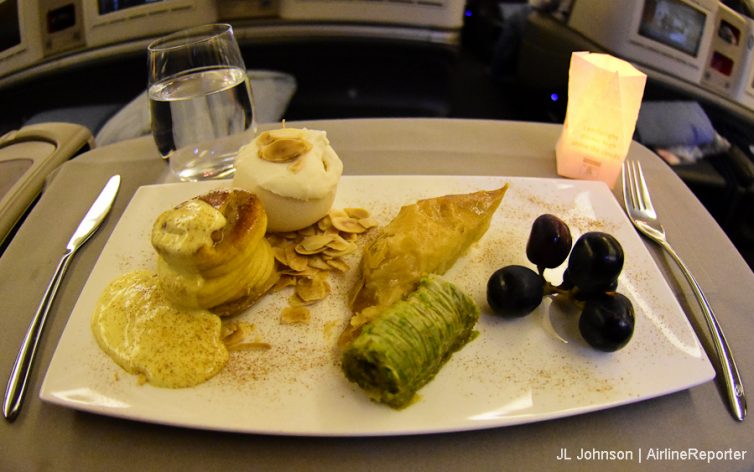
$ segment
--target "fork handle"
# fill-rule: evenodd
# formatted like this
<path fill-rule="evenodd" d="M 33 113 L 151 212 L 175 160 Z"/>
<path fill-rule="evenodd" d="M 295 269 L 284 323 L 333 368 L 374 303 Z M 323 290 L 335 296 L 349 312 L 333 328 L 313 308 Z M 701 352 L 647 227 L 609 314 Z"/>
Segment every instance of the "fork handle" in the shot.
<path fill-rule="evenodd" d="M 677 263 L 689 283 L 696 298 L 700 305 L 707 325 L 710 331 L 721 369 L 732 414 L 737 420 L 742 421 L 746 415 L 747 409 L 744 387 L 730 348 L 715 315 L 700 286 L 685 264 L 668 242 L 664 241 L 658 241 Z"/>

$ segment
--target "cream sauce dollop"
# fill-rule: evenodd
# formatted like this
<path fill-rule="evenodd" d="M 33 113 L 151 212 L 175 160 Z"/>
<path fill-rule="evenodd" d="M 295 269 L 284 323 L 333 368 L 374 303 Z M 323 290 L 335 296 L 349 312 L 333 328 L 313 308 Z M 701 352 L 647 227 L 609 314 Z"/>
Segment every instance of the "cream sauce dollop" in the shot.
<path fill-rule="evenodd" d="M 155 247 L 161 247 L 166 249 L 164 252 L 181 257 L 187 257 L 193 255 L 203 247 L 207 246 L 211 247 L 214 243 L 211 235 L 225 226 L 227 221 L 222 213 L 205 201 L 198 199 L 191 199 L 161 214 L 153 225 L 152 242 Z"/>
<path fill-rule="evenodd" d="M 147 382 L 157 387 L 178 388 L 195 386 L 213 377 L 227 364 L 229 354 L 222 340 L 222 325 L 219 317 L 205 310 L 194 310 L 177 307 L 169 303 L 158 286 L 157 274 L 147 271 L 135 271 L 121 275 L 110 283 L 101 295 L 92 318 L 91 327 L 100 348 L 129 373 L 143 375 Z"/>

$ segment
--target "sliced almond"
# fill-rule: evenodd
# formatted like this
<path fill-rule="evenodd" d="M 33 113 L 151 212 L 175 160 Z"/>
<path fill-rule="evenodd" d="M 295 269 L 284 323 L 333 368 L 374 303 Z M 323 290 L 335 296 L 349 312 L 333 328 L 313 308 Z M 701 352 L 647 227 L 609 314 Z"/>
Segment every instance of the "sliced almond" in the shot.
<path fill-rule="evenodd" d="M 308 257 L 309 261 L 309 266 L 315 269 L 327 271 L 333 268 L 319 255 L 312 255 Z"/>
<path fill-rule="evenodd" d="M 334 235 L 333 239 L 327 245 L 327 247 L 336 251 L 345 251 L 352 252 L 357 249 L 356 245 L 352 242 L 346 240 L 339 235 Z"/>
<path fill-rule="evenodd" d="M 331 219 L 329 215 L 330 214 L 326 215 L 317 222 L 317 226 L 319 230 L 325 232 L 329 229 L 333 227 Z"/>
<path fill-rule="evenodd" d="M 299 237 L 304 236 L 304 237 L 308 236 L 312 236 L 316 234 L 318 234 L 317 229 L 314 225 L 311 225 L 304 228 L 300 229 L 297 233 Z"/>
<path fill-rule="evenodd" d="M 325 233 L 308 236 L 295 246 L 295 250 L 300 254 L 306 255 L 315 254 L 322 252 L 326 249 L 331 242 L 335 239 L 336 235 L 326 233 Z"/>
<path fill-rule="evenodd" d="M 352 242 L 357 240 L 359 236 L 360 233 L 347 233 L 343 232 L 341 236 L 342 237 L 346 240 Z"/>
<path fill-rule="evenodd" d="M 299 295 L 295 294 L 293 294 L 288 300 L 289 306 L 294 307 L 311 305 L 317 302 L 319 300 L 310 301 L 306 301 L 302 299 Z"/>
<path fill-rule="evenodd" d="M 286 251 L 284 246 L 273 246 L 273 254 L 276 260 L 282 264 L 287 266 L 288 264 L 287 256 Z"/>
<path fill-rule="evenodd" d="M 263 146 L 268 145 L 275 141 L 276 139 L 273 134 L 269 131 L 266 131 L 262 133 L 256 138 L 257 144 L 259 146 Z"/>
<path fill-rule="evenodd" d="M 229 351 L 242 351 L 240 350 L 249 351 L 258 351 L 267 350 L 271 349 L 272 345 L 266 342 L 255 341 L 255 342 L 240 343 L 240 344 L 229 347 L 228 348 Z"/>
<path fill-rule="evenodd" d="M 281 313 L 281 324 L 306 323 L 310 315 L 307 307 L 327 297 L 331 290 L 327 281 L 328 273 L 334 271 L 345 273 L 351 268 L 342 258 L 358 250 L 357 240 L 360 235 L 378 224 L 364 208 L 347 208 L 346 210 L 334 209 L 314 224 L 294 232 L 269 234 L 267 238 L 273 248 L 276 259 L 281 265 L 278 271 L 281 277 L 272 289 L 278 291 L 293 285 L 295 290 L 288 300 L 288 305 Z"/>
<path fill-rule="evenodd" d="M 348 255 L 355 251 L 355 249 L 351 250 L 337 250 L 328 248 L 324 252 L 323 250 L 323 255 L 328 259 L 340 258 Z"/>
<path fill-rule="evenodd" d="M 358 219 L 359 224 L 366 229 L 369 229 L 378 226 L 378 224 L 377 220 L 370 216 L 362 218 Z"/>
<path fill-rule="evenodd" d="M 347 216 L 345 217 L 337 216 L 335 217 L 331 217 L 334 228 L 335 227 L 341 231 L 349 233 L 362 233 L 367 230 L 359 223 L 359 220 Z"/>
<path fill-rule="evenodd" d="M 332 220 L 332 218 L 345 217 L 349 217 L 345 210 L 339 209 L 331 209 L 328 214 L 328 215 Z"/>
<path fill-rule="evenodd" d="M 308 258 L 300 254 L 297 250 L 293 245 L 288 245 L 285 249 L 285 253 L 288 267 L 289 267 L 295 271 L 300 272 L 306 270 L 308 266 Z"/>
<path fill-rule="evenodd" d="M 233 321 L 228 323 L 223 324 L 221 333 L 222 335 L 223 342 L 227 348 L 230 348 L 243 343 L 254 330 L 255 326 L 253 324 L 246 322 Z"/>
<path fill-rule="evenodd" d="M 327 259 L 326 262 L 328 265 L 337 270 L 340 272 L 344 273 L 349 269 L 349 265 L 342 260 L 343 259 L 336 258 L 334 259 Z"/>
<path fill-rule="evenodd" d="M 271 289 L 272 292 L 277 292 L 287 287 L 296 285 L 296 276 L 289 274 L 282 274 L 278 279 Z"/>
<path fill-rule="evenodd" d="M 278 271 L 280 275 L 287 275 L 295 277 L 295 278 L 308 277 L 308 278 L 315 277 L 319 274 L 320 271 L 316 269 L 308 266 L 305 270 L 299 271 L 294 270 L 289 268 L 285 268 Z"/>
<path fill-rule="evenodd" d="M 306 140 L 302 138 L 281 138 L 263 146 L 259 151 L 259 158 L 272 162 L 287 162 L 299 157 L 307 152 L 311 149 L 311 144 Z"/>
<path fill-rule="evenodd" d="M 295 232 L 275 233 L 287 240 L 295 240 L 299 238 L 299 234 L 298 233 L 294 231 Z"/>
<path fill-rule="evenodd" d="M 361 208 L 345 208 L 345 213 L 349 216 L 356 219 L 361 219 L 366 218 L 370 216 L 369 212 L 365 209 Z"/>
<path fill-rule="evenodd" d="M 301 278 L 297 281 L 296 288 L 296 294 L 305 302 L 311 302 L 324 299 L 330 293 L 330 286 L 322 277 L 314 277 L 312 278 Z"/>
<path fill-rule="evenodd" d="M 311 316 L 310 310 L 304 306 L 288 306 L 281 311 L 280 323 L 288 325 L 295 324 L 308 324 L 310 320 Z"/>

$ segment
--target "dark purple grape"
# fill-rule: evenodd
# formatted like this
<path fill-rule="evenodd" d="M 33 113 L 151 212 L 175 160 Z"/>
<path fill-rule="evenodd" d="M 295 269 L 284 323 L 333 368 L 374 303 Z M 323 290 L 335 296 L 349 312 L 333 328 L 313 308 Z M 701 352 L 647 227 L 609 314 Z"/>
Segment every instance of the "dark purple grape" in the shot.
<path fill-rule="evenodd" d="M 595 295 L 587 300 L 579 320 L 579 330 L 583 338 L 594 348 L 606 352 L 612 352 L 622 348 L 628 343 L 632 336 L 634 331 L 635 320 L 633 307 L 629 299 L 620 293 L 614 292 Z"/>
<path fill-rule="evenodd" d="M 567 268 L 566 268 L 563 273 L 562 280 L 561 284 L 557 287 L 564 290 L 569 290 L 575 287 L 572 278 L 571 280 L 570 275 Z"/>
<path fill-rule="evenodd" d="M 593 294 L 613 290 L 617 287 L 616 282 L 622 270 L 624 261 L 624 254 L 620 243 L 611 235 L 607 233 L 594 231 L 583 234 L 574 245 L 569 258 L 567 270 L 569 278 L 577 289 L 583 294 Z"/>
<path fill-rule="evenodd" d="M 487 284 L 487 301 L 493 312 L 504 317 L 522 317 L 532 312 L 542 301 L 544 290 L 544 280 L 540 275 L 527 267 L 516 265 L 510 265 L 497 270 L 490 277 Z"/>
<path fill-rule="evenodd" d="M 545 268 L 555 268 L 561 265 L 566 259 L 571 249 L 572 239 L 569 228 L 564 222 L 554 215 L 548 214 L 541 215 L 533 222 L 526 248 L 527 258 L 541 270 Z"/>

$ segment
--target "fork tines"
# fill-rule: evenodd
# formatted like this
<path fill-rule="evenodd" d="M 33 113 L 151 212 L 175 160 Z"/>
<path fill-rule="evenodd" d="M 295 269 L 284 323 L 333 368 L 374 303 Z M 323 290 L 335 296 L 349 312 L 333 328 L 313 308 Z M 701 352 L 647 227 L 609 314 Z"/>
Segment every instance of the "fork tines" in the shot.
<path fill-rule="evenodd" d="M 632 160 L 625 160 L 623 168 L 623 188 L 626 193 L 625 198 L 629 199 L 632 206 L 637 209 L 651 213 L 654 218 L 656 216 L 649 192 L 640 162 Z"/>

